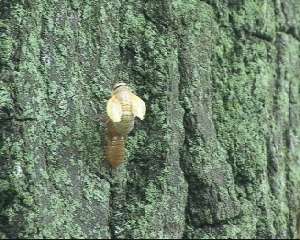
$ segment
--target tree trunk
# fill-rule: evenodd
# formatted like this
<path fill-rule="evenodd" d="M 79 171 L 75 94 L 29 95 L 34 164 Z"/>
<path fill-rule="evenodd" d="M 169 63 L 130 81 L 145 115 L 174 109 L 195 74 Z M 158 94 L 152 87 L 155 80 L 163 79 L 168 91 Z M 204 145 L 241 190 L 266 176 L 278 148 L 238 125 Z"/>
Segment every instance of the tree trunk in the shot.
<path fill-rule="evenodd" d="M 0 65 L 1 69 L 0 90 L 0 238 L 245 238 L 296 238 L 300 230 L 300 0 L 103 0 L 69 1 L 47 0 L 0 0 Z M 113 83 L 126 81 L 147 104 L 146 120 L 137 122 L 126 143 L 126 162 L 116 169 L 111 169 L 105 160 L 105 122 L 98 120 L 105 115 L 106 101 L 110 96 Z"/>

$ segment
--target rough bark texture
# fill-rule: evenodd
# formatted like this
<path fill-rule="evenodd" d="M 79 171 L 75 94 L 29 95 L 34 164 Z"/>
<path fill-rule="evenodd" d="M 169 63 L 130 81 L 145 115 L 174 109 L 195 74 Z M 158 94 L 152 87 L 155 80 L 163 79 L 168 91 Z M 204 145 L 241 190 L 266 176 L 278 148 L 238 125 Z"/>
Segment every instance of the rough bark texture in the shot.
<path fill-rule="evenodd" d="M 0 0 L 0 63 L 1 67 L 0 94 L 0 238 L 7 238 L 220 238 L 295 238 L 300 231 L 300 0 L 89 0 L 83 1 L 35 0 Z M 126 163 L 112 172 L 104 159 L 104 124 L 96 117 L 105 115 L 105 106 L 113 84 L 120 81 L 127 82 L 147 104 L 146 120 L 138 123 L 127 142 Z"/>

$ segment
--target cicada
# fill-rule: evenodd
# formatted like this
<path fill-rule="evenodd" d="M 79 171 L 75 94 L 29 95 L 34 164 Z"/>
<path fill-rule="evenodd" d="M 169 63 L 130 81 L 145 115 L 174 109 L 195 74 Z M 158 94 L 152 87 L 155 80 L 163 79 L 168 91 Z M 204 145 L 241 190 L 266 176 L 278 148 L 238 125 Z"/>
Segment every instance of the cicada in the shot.
<path fill-rule="evenodd" d="M 114 85 L 111 98 L 108 100 L 106 108 L 107 113 L 108 117 L 107 126 L 107 132 L 106 136 L 107 140 L 106 151 L 106 157 L 109 162 L 113 168 L 117 167 L 124 161 L 125 147 L 125 143 L 128 135 L 134 127 L 134 122 L 135 116 L 142 120 L 144 119 L 146 108 L 144 101 L 140 97 L 136 96 L 128 86 L 124 83 L 119 83 Z"/>

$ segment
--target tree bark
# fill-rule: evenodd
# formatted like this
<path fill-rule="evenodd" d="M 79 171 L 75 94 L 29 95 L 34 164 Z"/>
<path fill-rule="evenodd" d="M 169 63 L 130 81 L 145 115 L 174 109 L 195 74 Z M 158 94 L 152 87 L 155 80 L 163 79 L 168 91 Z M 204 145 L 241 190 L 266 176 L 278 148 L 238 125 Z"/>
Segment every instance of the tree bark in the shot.
<path fill-rule="evenodd" d="M 56 0 L 0 0 L 0 71 L 0 238 L 296 238 L 300 232 L 300 16 L 300 0 L 113 0 L 60 1 Z M 106 101 L 110 96 L 113 84 L 122 81 L 128 83 L 147 104 L 146 120 L 137 122 L 126 143 L 126 162 L 116 169 L 111 169 L 105 160 L 105 125 L 98 116 L 105 116 Z"/>

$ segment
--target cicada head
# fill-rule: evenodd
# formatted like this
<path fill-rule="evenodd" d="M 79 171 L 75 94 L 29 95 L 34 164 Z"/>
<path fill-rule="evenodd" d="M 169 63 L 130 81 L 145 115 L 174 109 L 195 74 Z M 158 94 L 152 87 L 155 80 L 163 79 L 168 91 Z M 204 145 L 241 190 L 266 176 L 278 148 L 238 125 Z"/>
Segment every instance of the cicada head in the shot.
<path fill-rule="evenodd" d="M 112 91 L 112 95 L 114 95 L 121 91 L 125 91 L 123 90 L 130 92 L 131 92 L 131 90 L 127 84 L 123 82 L 122 82 L 115 84 L 113 87 Z"/>
<path fill-rule="evenodd" d="M 121 83 L 117 83 L 113 86 L 113 90 L 115 90 L 119 87 L 122 86 L 127 86 L 127 84 L 123 82 L 119 82 Z"/>

